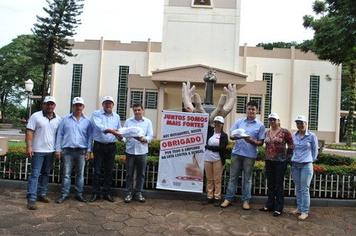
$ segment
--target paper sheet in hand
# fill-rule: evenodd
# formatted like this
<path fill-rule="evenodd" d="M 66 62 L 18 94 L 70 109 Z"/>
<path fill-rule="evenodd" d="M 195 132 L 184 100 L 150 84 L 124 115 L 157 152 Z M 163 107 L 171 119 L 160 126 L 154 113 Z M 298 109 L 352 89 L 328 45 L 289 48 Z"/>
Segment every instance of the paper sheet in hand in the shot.
<path fill-rule="evenodd" d="M 248 135 L 245 130 L 240 128 L 241 129 L 236 129 L 231 132 L 231 136 L 239 138 L 249 137 L 249 133 Z"/>
<path fill-rule="evenodd" d="M 125 128 L 121 128 L 118 130 L 121 135 L 126 138 L 139 137 L 140 137 L 144 136 L 144 132 L 143 132 L 142 128 L 138 127 L 123 127 Z"/>

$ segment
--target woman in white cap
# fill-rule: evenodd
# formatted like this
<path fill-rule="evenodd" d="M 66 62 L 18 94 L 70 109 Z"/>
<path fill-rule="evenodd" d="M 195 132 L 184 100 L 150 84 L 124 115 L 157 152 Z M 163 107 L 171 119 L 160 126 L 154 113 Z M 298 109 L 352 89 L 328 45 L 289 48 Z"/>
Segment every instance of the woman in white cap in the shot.
<path fill-rule="evenodd" d="M 226 147 L 228 143 L 228 138 L 227 134 L 223 131 L 224 119 L 222 116 L 216 116 L 214 119 L 214 127 L 209 126 L 208 129 L 207 144 L 205 147 L 206 149 L 204 155 L 204 165 L 207 182 L 206 189 L 207 195 L 207 199 L 202 203 L 207 204 L 214 203 L 214 206 L 220 206 L 221 200 L 221 181 L 222 177 L 223 167 L 225 163 L 226 153 Z"/>
<path fill-rule="evenodd" d="M 297 209 L 292 212 L 295 214 L 299 214 L 298 219 L 304 220 L 308 217 L 310 205 L 310 196 L 309 189 L 313 174 L 313 162 L 316 161 L 318 154 L 318 140 L 315 134 L 307 130 L 307 122 L 306 117 L 302 115 L 298 115 L 295 120 L 298 131 L 293 135 L 293 140 L 295 148 L 292 158 L 292 175 L 295 186 Z"/>
<path fill-rule="evenodd" d="M 264 211 L 272 211 L 274 216 L 276 217 L 281 215 L 283 211 L 284 205 L 284 190 L 283 185 L 284 181 L 284 177 L 287 166 L 288 160 L 290 162 L 294 147 L 292 136 L 290 132 L 286 129 L 280 127 L 280 116 L 276 113 L 271 113 L 268 118 L 270 129 L 266 132 L 264 141 L 266 145 L 265 168 L 265 173 L 267 178 L 268 194 L 268 199 L 264 207 L 259 210 Z"/>

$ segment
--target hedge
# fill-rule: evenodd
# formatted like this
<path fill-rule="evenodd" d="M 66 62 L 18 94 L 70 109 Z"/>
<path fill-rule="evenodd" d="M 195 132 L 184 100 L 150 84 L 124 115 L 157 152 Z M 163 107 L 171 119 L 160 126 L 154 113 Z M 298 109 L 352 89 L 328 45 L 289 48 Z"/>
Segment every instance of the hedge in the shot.
<path fill-rule="evenodd" d="M 318 173 L 332 174 L 351 175 L 356 175 L 356 161 L 350 157 L 346 157 L 330 154 L 320 153 L 317 161 L 314 165 L 314 171 Z M 159 152 L 160 144 L 159 140 L 153 140 L 149 145 L 148 162 L 152 164 L 157 164 L 159 159 Z M 14 147 L 9 147 L 9 151 L 7 154 L 7 158 L 14 161 L 20 160 L 26 158 L 25 150 L 25 146 L 18 146 Z M 259 146 L 257 159 L 255 163 L 255 170 L 264 170 L 264 164 L 265 149 Z M 116 161 L 120 163 L 124 163 L 125 159 L 125 144 L 121 142 L 117 142 L 117 154 Z M 230 153 L 233 146 L 233 143 L 229 143 L 227 149 Z M 230 159 L 226 159 L 226 168 L 229 168 L 230 164 Z"/>

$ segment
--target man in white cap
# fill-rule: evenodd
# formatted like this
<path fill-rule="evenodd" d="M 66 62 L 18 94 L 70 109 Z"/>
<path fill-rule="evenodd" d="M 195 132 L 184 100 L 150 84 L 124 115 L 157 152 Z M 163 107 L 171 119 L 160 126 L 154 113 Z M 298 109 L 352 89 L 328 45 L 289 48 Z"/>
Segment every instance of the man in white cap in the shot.
<path fill-rule="evenodd" d="M 83 195 L 85 161 L 90 155 L 92 144 L 92 128 L 90 120 L 83 114 L 84 107 L 85 107 L 83 98 L 79 97 L 74 97 L 72 103 L 72 113 L 63 118 L 58 128 L 56 142 L 56 157 L 60 159 L 62 155 L 63 167 L 63 175 L 61 195 L 56 201 L 59 204 L 65 201 L 68 197 L 70 192 L 72 168 L 75 166 L 76 176 L 75 185 L 76 195 L 76 199 L 81 202 L 87 202 Z"/>
<path fill-rule="evenodd" d="M 54 111 L 56 104 L 55 98 L 51 96 L 46 96 L 43 102 L 43 106 L 42 110 L 34 113 L 30 118 L 27 125 L 26 136 L 26 151 L 29 158 L 31 158 L 31 164 L 32 170 L 28 181 L 27 196 L 27 208 L 30 210 L 37 210 L 36 200 L 46 203 L 50 202 L 47 196 L 48 188 L 48 182 L 50 170 L 53 162 L 53 156 L 55 149 L 55 137 L 60 121 L 60 117 L 55 114 Z"/>
<path fill-rule="evenodd" d="M 91 121 L 93 128 L 93 138 L 94 142 L 93 146 L 94 162 L 94 168 L 93 185 L 92 196 L 90 201 L 93 202 L 101 198 L 102 194 L 104 199 L 114 203 L 111 191 L 112 179 L 112 172 L 114 165 L 116 150 L 116 143 L 117 139 L 122 139 L 122 135 L 118 131 L 121 126 L 119 115 L 113 112 L 114 102 L 113 98 L 110 96 L 104 96 L 102 100 L 102 109 L 96 111 L 92 114 Z M 103 188 L 101 191 L 101 170 L 103 166 L 104 172 L 104 179 Z"/>

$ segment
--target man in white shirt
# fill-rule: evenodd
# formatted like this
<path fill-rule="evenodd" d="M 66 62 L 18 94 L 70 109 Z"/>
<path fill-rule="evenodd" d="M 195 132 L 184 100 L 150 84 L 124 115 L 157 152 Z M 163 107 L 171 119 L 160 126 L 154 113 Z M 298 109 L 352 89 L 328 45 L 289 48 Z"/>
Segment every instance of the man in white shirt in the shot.
<path fill-rule="evenodd" d="M 37 210 L 36 200 L 46 203 L 50 202 L 47 196 L 49 175 L 53 161 L 53 155 L 55 151 L 55 138 L 57 129 L 61 119 L 54 112 L 56 105 L 55 98 L 51 96 L 46 96 L 43 102 L 43 110 L 33 114 L 28 121 L 26 133 L 26 151 L 29 158 L 31 158 L 31 163 L 32 171 L 28 181 L 27 198 L 27 208 L 30 210 Z"/>
<path fill-rule="evenodd" d="M 152 140 L 153 136 L 152 122 L 147 118 L 143 116 L 144 110 L 142 104 L 134 104 L 133 107 L 134 116 L 126 120 L 124 127 L 140 127 L 143 131 L 143 136 L 127 138 L 126 149 L 126 189 L 127 193 L 124 201 L 127 203 L 131 202 L 133 197 L 140 202 L 145 202 L 145 198 L 142 194 L 144 181 L 145 177 L 145 172 L 147 161 L 148 147 L 148 143 Z M 136 171 L 136 187 L 133 186 L 134 178 L 134 171 Z"/>

